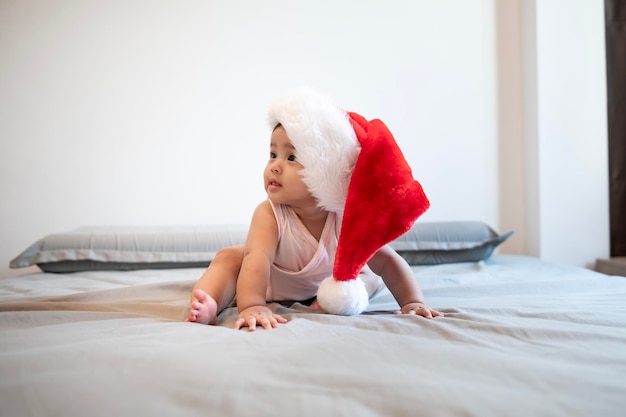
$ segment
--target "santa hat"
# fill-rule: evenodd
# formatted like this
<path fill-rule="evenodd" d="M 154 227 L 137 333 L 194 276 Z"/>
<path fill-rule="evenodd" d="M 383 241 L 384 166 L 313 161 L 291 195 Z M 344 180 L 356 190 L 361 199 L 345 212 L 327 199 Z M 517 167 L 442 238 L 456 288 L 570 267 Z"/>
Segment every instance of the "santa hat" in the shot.
<path fill-rule="evenodd" d="M 344 315 L 360 314 L 368 305 L 369 297 L 359 274 L 363 267 L 380 248 L 408 231 L 417 219 L 429 206 L 429 202 L 420 184 L 413 178 L 411 169 L 402 154 L 391 133 L 382 121 L 376 119 L 369 121 L 356 113 L 344 111 L 325 96 L 307 87 L 302 87 L 291 91 L 272 102 L 269 109 L 269 121 L 272 128 L 279 124 L 283 126 L 296 151 L 296 157 L 304 168 L 300 171 L 309 190 L 323 209 L 338 213 L 342 221 L 332 276 L 323 281 L 318 290 L 317 299 L 321 307 L 329 313 Z"/>

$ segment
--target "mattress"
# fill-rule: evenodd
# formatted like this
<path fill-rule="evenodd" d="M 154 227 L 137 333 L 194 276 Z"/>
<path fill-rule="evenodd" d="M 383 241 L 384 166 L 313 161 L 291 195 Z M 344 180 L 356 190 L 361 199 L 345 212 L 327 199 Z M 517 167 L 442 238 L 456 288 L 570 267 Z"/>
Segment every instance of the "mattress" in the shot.
<path fill-rule="evenodd" d="M 412 267 L 429 306 L 446 314 L 431 320 L 418 316 L 392 314 L 398 307 L 388 290 L 381 285 L 364 314 L 351 317 L 336 316 L 319 312 L 299 303 L 269 306 L 289 321 L 272 330 L 233 330 L 236 307 L 221 312 L 217 327 L 184 322 L 191 288 L 204 270 L 200 268 L 32 274 L 0 279 L 0 411 L 1 416 L 245 416 L 526 416 L 623 416 L 626 409 L 626 278 L 522 256 L 494 255 L 489 260 Z"/>

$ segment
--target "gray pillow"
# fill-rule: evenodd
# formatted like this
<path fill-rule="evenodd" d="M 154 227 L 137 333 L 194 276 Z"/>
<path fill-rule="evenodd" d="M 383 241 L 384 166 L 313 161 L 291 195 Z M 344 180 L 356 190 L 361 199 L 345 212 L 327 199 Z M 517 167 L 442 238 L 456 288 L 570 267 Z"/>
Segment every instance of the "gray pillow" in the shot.
<path fill-rule="evenodd" d="M 474 262 L 488 259 L 497 247 L 512 235 L 513 231 L 500 235 L 483 222 L 473 221 L 454 221 L 450 222 L 418 222 L 407 233 L 389 244 L 397 252 L 411 265 L 432 265 L 445 263 Z"/>
<path fill-rule="evenodd" d="M 45 272 L 71 272 L 93 270 L 126 270 L 206 267 L 221 248 L 244 243 L 247 235 L 247 226 L 227 226 L 129 227 L 83 227 L 67 232 L 49 235 L 34 243 L 10 263 L 10 268 L 20 268 L 36 265 Z"/>
<path fill-rule="evenodd" d="M 11 269 L 36 265 L 46 272 L 69 272 L 95 270 L 125 270 L 206 267 L 221 248 L 244 243 L 247 235 L 247 226 L 222 225 L 217 226 L 141 227 L 84 227 L 68 232 L 49 235 L 36 242 L 10 262 Z M 427 265 L 443 263 L 476 261 L 488 258 L 496 247 L 512 234 L 499 235 L 482 222 L 432 222 L 428 223 L 418 223 L 407 233 L 389 244 L 412 265 Z"/>

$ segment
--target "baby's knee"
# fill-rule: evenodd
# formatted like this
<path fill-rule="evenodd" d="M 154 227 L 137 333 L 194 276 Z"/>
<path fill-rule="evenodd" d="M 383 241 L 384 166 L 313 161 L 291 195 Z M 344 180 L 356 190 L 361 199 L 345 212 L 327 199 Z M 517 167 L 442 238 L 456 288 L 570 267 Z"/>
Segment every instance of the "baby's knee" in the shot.
<path fill-rule="evenodd" d="M 382 281 L 380 277 L 372 272 L 368 270 L 369 271 L 364 271 L 359 275 L 365 286 L 368 294 L 371 297 L 377 290 Z"/>
<path fill-rule="evenodd" d="M 226 262 L 236 264 L 242 262 L 243 258 L 243 245 L 239 245 L 237 246 L 227 247 L 219 250 L 216 254 L 212 262 Z"/>

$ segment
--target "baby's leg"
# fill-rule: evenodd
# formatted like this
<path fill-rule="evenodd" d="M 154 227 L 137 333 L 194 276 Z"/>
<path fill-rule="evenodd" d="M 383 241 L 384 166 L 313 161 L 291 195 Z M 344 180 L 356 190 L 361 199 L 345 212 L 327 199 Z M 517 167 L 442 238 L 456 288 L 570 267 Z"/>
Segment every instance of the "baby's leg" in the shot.
<path fill-rule="evenodd" d="M 222 249 L 217 254 L 205 272 L 195 285 L 191 296 L 189 314 L 185 321 L 206 324 L 217 324 L 217 316 L 233 299 L 235 294 L 237 278 L 240 270 L 243 258 L 244 245 L 240 245 Z"/>
<path fill-rule="evenodd" d="M 359 275 L 364 283 L 369 297 L 371 298 L 378 288 L 382 281 L 382 279 L 377 275 L 366 265 Z"/>

